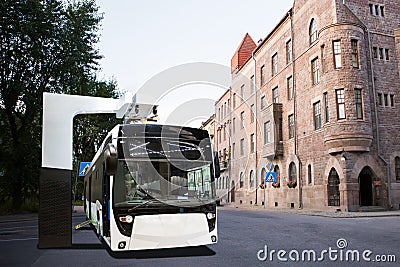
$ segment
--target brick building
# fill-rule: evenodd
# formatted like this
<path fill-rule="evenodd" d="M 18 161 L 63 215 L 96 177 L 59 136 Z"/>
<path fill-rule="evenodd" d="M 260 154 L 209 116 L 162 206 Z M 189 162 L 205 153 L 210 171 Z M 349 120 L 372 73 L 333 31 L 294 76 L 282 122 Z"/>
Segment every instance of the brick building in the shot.
<path fill-rule="evenodd" d="M 400 101 L 399 97 L 400 21 L 399 3 L 395 0 L 295 0 L 293 6 L 269 34 L 256 45 L 247 33 L 231 60 L 232 80 L 231 87 L 216 103 L 215 134 L 215 147 L 219 153 L 223 172 L 217 183 L 217 190 L 225 201 L 241 204 L 264 204 L 264 191 L 261 187 L 267 171 L 267 164 L 271 161 L 278 180 L 276 184 L 267 183 L 265 200 L 268 207 L 286 207 L 331 210 L 354 211 L 366 206 L 376 206 L 399 209 L 400 201 Z"/>

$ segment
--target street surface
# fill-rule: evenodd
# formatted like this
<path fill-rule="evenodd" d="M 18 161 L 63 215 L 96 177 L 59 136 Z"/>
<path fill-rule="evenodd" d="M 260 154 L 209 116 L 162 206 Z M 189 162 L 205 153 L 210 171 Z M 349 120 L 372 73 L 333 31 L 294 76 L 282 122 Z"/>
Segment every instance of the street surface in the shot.
<path fill-rule="evenodd" d="M 65 249 L 37 249 L 37 216 L 32 214 L 0 217 L 0 266 L 162 266 L 220 266 L 273 266 L 282 265 L 291 266 L 295 265 L 302 266 L 320 265 L 327 266 L 398 266 L 400 259 L 400 217 L 334 218 L 283 213 L 260 210 L 238 209 L 231 207 L 219 207 L 218 214 L 219 243 L 215 245 L 204 247 L 120 253 L 112 253 L 103 246 L 91 230 L 73 230 L 73 248 Z M 73 213 L 73 221 L 74 225 L 84 220 L 83 213 Z M 383 260 L 387 262 L 377 262 Z"/>

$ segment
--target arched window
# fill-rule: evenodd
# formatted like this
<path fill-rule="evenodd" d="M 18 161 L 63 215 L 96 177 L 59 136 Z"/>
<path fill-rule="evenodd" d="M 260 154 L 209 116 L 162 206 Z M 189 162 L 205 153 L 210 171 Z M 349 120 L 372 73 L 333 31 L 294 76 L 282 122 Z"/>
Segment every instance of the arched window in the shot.
<path fill-rule="evenodd" d="M 276 173 L 276 181 L 279 185 L 280 181 L 280 169 L 278 165 L 277 164 L 274 168 L 274 172 Z"/>
<path fill-rule="evenodd" d="M 400 181 L 400 157 L 395 157 L 395 169 L 396 181 Z"/>
<path fill-rule="evenodd" d="M 294 162 L 291 162 L 289 166 L 289 181 L 297 181 L 297 175 L 296 166 Z"/>
<path fill-rule="evenodd" d="M 250 183 L 250 188 L 254 188 L 255 181 L 254 180 L 254 173 L 252 169 L 250 172 L 249 178 L 250 177 L 249 181 Z"/>
<path fill-rule="evenodd" d="M 308 166 L 308 184 L 312 184 L 312 168 L 310 163 Z"/>
<path fill-rule="evenodd" d="M 265 168 L 262 168 L 261 172 L 260 183 L 260 184 L 264 184 L 266 177 L 266 172 Z"/>
<path fill-rule="evenodd" d="M 243 175 L 244 177 L 243 172 L 241 172 L 240 175 L 240 185 L 239 183 L 240 188 L 243 188 L 244 184 L 244 179 Z"/>
<path fill-rule="evenodd" d="M 317 40 L 318 36 L 317 27 L 315 19 L 312 19 L 310 23 L 309 32 L 310 44 L 312 44 Z"/>

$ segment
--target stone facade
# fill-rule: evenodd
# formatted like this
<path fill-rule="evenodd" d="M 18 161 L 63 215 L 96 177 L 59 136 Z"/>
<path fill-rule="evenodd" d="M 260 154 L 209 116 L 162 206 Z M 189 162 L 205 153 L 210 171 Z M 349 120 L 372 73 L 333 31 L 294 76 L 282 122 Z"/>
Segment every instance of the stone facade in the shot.
<path fill-rule="evenodd" d="M 293 6 L 272 31 L 252 51 L 248 50 L 254 43 L 247 33 L 232 59 L 232 87 L 216 102 L 215 135 L 215 145 L 224 168 L 217 184 L 217 190 L 223 201 L 241 204 L 264 204 L 269 207 L 287 207 L 328 210 L 356 211 L 365 206 L 380 206 L 386 209 L 400 209 L 400 131 L 399 68 L 400 46 L 400 12 L 397 1 L 383 0 L 370 1 L 364 0 L 295 0 Z M 277 175 L 278 183 L 262 185 L 271 162 Z M 247 53 L 247 60 L 241 62 L 235 59 Z M 288 181 L 297 183 L 294 189 L 287 186 Z"/>

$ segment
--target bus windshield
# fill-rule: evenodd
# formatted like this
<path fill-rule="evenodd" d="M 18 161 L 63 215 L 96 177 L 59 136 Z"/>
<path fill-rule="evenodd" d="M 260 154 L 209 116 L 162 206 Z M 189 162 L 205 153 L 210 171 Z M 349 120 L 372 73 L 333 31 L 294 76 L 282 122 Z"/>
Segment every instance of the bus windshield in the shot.
<path fill-rule="evenodd" d="M 118 139 L 119 161 L 117 172 L 114 181 L 114 206 L 123 206 L 142 203 L 153 199 L 170 204 L 185 202 L 200 202 L 211 201 L 215 198 L 215 194 L 213 170 L 213 163 L 211 155 L 211 145 L 208 139 L 199 141 L 195 140 L 174 140 L 152 137 L 148 138 L 122 138 Z"/>

